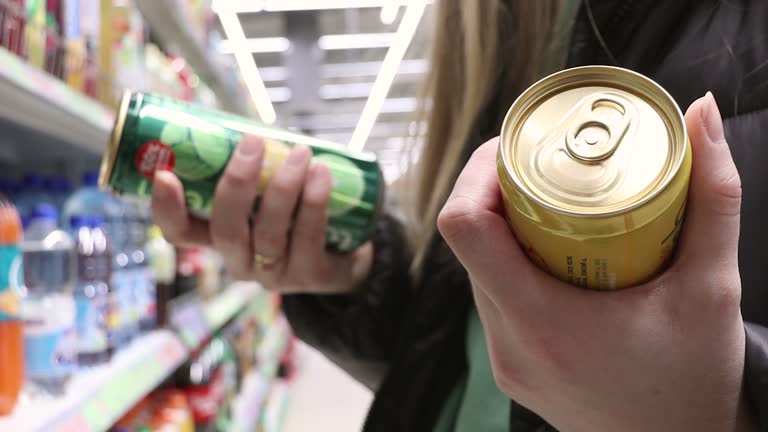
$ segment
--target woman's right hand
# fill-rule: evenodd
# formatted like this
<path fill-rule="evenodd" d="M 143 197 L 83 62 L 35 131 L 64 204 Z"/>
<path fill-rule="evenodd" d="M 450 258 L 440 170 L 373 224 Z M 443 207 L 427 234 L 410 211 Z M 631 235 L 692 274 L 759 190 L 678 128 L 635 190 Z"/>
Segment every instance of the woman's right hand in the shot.
<path fill-rule="evenodd" d="M 328 203 L 333 181 L 328 168 L 320 163 L 310 163 L 312 152 L 307 146 L 299 145 L 294 147 L 270 180 L 251 224 L 249 219 L 257 193 L 260 173 L 265 151 L 263 140 L 247 135 L 233 154 L 216 188 L 210 221 L 191 218 L 186 209 L 183 186 L 177 177 L 170 171 L 159 171 L 155 174 L 152 201 L 154 219 L 168 241 L 177 245 L 212 247 L 221 253 L 229 270 L 236 279 L 259 281 L 265 288 L 283 293 L 323 293 L 328 294 L 352 292 L 367 276 L 372 262 L 373 248 L 369 242 L 354 252 L 346 255 L 329 254 L 325 248 L 325 233 L 328 221 Z"/>

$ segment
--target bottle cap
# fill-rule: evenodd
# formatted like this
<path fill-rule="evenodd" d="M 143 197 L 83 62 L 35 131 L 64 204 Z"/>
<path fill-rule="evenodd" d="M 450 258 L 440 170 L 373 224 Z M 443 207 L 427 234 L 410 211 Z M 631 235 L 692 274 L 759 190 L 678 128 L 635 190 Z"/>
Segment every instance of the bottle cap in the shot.
<path fill-rule="evenodd" d="M 30 215 L 30 221 L 40 219 L 58 221 L 58 211 L 56 207 L 50 204 L 41 203 L 43 204 L 37 204 L 33 209 Z"/>

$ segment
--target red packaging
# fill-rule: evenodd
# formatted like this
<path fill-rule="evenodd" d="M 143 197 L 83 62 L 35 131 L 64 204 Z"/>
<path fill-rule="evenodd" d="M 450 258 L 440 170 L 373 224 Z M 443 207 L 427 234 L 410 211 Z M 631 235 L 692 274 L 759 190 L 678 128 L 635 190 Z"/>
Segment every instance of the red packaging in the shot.
<path fill-rule="evenodd" d="M 215 419 L 224 396 L 225 392 L 223 377 L 221 370 L 216 370 L 208 381 L 196 386 L 190 386 L 184 389 L 196 424 L 207 424 Z"/>
<path fill-rule="evenodd" d="M 12 52 L 22 57 L 24 53 L 24 29 L 25 25 L 24 10 L 25 5 L 23 0 L 5 0 L 0 6 L 0 45 Z"/>

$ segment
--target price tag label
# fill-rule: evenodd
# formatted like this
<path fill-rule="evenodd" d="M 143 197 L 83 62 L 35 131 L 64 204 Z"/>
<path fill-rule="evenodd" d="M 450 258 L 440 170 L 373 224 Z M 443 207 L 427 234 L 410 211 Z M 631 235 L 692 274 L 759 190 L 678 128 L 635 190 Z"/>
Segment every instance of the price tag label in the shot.
<path fill-rule="evenodd" d="M 178 333 L 185 344 L 191 349 L 195 348 L 212 332 L 205 315 L 201 300 L 196 296 L 192 295 L 178 298 L 169 303 L 169 321 L 172 328 Z"/>

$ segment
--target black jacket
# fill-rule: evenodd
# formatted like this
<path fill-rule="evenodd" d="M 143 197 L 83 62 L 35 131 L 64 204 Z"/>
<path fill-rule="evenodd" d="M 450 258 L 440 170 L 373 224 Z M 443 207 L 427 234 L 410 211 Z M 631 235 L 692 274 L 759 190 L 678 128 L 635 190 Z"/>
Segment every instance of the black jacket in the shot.
<path fill-rule="evenodd" d="M 743 288 L 743 314 L 746 324 L 747 346 L 745 379 L 749 399 L 762 431 L 768 431 L 768 266 L 762 262 L 768 245 L 768 230 L 762 224 L 768 217 L 768 158 L 768 0 L 591 0 L 591 11 L 582 4 L 572 35 L 567 65 L 612 64 L 632 69 L 651 77 L 668 90 L 683 109 L 710 90 L 715 94 L 725 121 L 726 135 L 742 179 L 743 197 L 739 262 Z M 434 240 L 420 279 L 414 287 L 408 276 L 409 259 L 400 227 L 392 218 L 381 219 L 374 240 L 376 251 L 373 270 L 364 288 L 354 296 L 293 295 L 284 297 L 284 308 L 298 335 L 377 392 L 364 431 L 431 431 L 448 394 L 466 370 L 465 335 L 468 313 L 472 305 L 468 276 L 441 239 Z M 467 147 L 467 153 L 500 132 L 499 114 L 507 110 L 512 100 L 493 100 L 478 120 L 476 129 Z M 540 417 L 511 401 L 510 431 L 519 432 L 552 430 Z"/>

